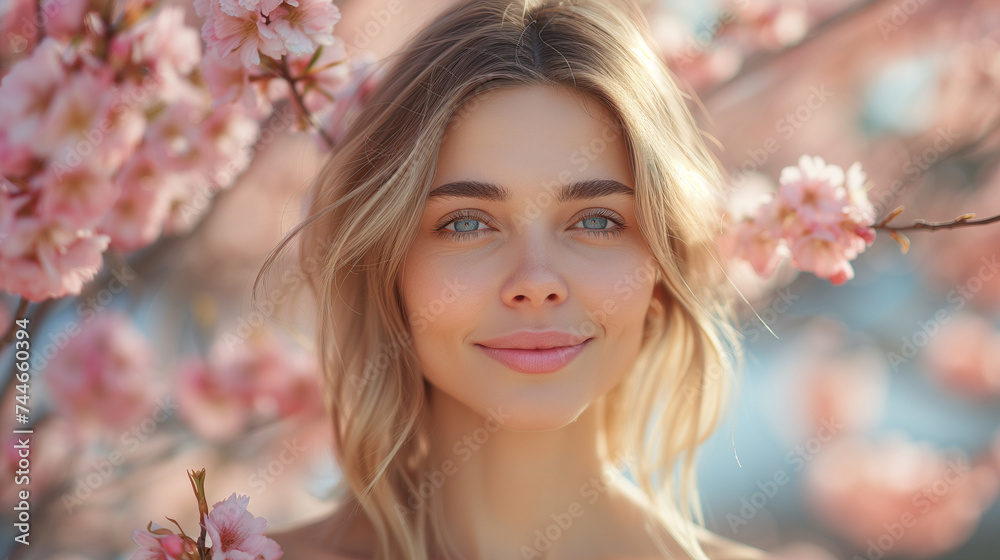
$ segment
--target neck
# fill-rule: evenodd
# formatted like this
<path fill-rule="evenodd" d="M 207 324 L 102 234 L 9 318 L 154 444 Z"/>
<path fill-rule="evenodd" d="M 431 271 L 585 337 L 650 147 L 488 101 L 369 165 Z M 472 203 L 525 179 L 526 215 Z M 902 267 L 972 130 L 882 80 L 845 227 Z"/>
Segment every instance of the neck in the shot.
<path fill-rule="evenodd" d="M 417 483 L 440 499 L 450 534 L 463 557 L 472 560 L 493 560 L 516 558 L 566 558 L 575 556 L 574 549 L 587 556 L 587 542 L 621 511 L 621 503 L 629 501 L 622 485 L 631 485 L 608 457 L 604 441 L 602 420 L 596 403 L 587 408 L 576 420 L 561 428 L 547 431 L 520 432 L 504 429 L 501 425 L 508 413 L 501 408 L 484 417 L 444 393 L 432 389 L 430 405 L 431 460 L 429 470 Z M 430 505 L 429 497 L 415 499 L 417 505 Z"/>

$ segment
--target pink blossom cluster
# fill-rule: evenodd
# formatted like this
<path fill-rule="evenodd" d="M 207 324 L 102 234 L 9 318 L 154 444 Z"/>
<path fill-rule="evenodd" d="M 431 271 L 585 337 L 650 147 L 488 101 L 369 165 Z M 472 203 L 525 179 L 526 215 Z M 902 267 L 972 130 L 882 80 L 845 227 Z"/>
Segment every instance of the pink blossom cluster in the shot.
<path fill-rule="evenodd" d="M 384 67 L 378 69 L 374 65 L 376 58 L 372 53 L 362 52 L 352 58 L 346 76 L 343 80 L 325 86 L 319 91 L 339 91 L 337 103 L 324 102 L 314 109 L 310 109 L 316 118 L 319 129 L 325 131 L 333 144 L 339 143 L 348 124 L 367 102 L 371 94 L 383 75 Z M 312 98 L 307 94 L 304 101 L 307 107 L 314 107 L 317 100 L 314 93 Z M 311 130 L 315 135 L 318 130 Z"/>
<path fill-rule="evenodd" d="M 753 2 L 747 2 L 743 0 L 731 0 L 728 7 L 736 13 L 736 23 L 730 31 L 739 37 L 742 43 L 753 49 L 770 50 L 778 50 L 799 42 L 805 35 L 809 28 L 809 19 L 808 6 L 804 0 L 757 0 Z"/>
<path fill-rule="evenodd" d="M 341 16 L 337 7 L 329 0 L 196 0 L 194 6 L 198 15 L 203 18 L 202 36 L 208 48 L 204 61 L 204 74 L 213 97 L 218 104 L 235 100 L 258 115 L 268 115 L 272 110 L 274 102 L 288 98 L 293 84 L 302 96 L 304 107 L 296 107 L 304 120 L 304 110 L 314 113 L 334 103 L 334 95 L 350 78 L 349 69 L 343 63 L 348 59 L 343 41 L 331 34 Z"/>
<path fill-rule="evenodd" d="M 237 103 L 212 107 L 210 94 L 200 78 L 198 64 L 202 57 L 197 31 L 184 24 L 184 10 L 176 6 L 155 10 L 143 0 L 126 1 L 123 12 L 115 21 L 104 21 L 86 0 L 60 0 L 59 14 L 81 13 L 79 20 L 49 18 L 50 23 L 67 23 L 46 28 L 45 38 L 30 47 L 0 82 L 0 214 L 0 289 L 37 301 L 79 293 L 84 283 L 93 278 L 102 265 L 102 253 L 109 248 L 129 251 L 144 247 L 160 236 L 187 230 L 207 207 L 207 198 L 228 185 L 249 163 L 249 148 L 260 130 L 257 120 Z M 14 13 L 29 13 L 34 0 L 15 0 Z"/>
<path fill-rule="evenodd" d="M 987 461 L 972 461 L 962 453 L 949 453 L 925 443 L 910 441 L 904 435 L 891 434 L 877 440 L 849 437 L 830 442 L 809 462 L 806 473 L 807 502 L 811 510 L 831 528 L 869 558 L 889 557 L 938 558 L 966 542 L 997 495 L 1000 484 L 997 473 Z"/>
<path fill-rule="evenodd" d="M 203 526 L 211 543 L 211 559 L 216 560 L 278 560 L 284 555 L 277 542 L 263 534 L 268 524 L 264 518 L 253 516 L 247 509 L 250 496 L 233 494 L 225 500 L 215 503 L 205 519 Z M 147 530 L 133 530 L 132 539 L 141 548 L 131 556 L 131 560 L 191 560 L 198 558 L 193 539 L 186 535 L 180 535 L 151 522 Z"/>
<path fill-rule="evenodd" d="M 126 314 L 115 311 L 103 311 L 74 336 L 62 335 L 69 338 L 41 372 L 45 387 L 53 401 L 53 408 L 77 433 L 87 429 L 116 432 L 128 428 L 153 412 L 157 398 L 166 393 L 155 385 L 155 356 L 150 342 L 132 323 Z"/>
<path fill-rule="evenodd" d="M 868 199 L 864 184 L 866 179 L 859 162 L 855 162 L 845 173 L 841 167 L 826 163 L 821 157 L 802 155 L 797 166 L 785 167 L 781 173 L 777 193 L 769 193 L 755 212 L 742 218 L 736 225 L 735 254 L 752 264 L 757 273 L 766 276 L 772 275 L 782 257 L 790 254 L 793 266 L 800 270 L 811 272 L 838 285 L 855 276 L 850 261 L 874 241 L 875 208 Z"/>
<path fill-rule="evenodd" d="M 976 400 L 994 400 L 1000 397 L 1000 331 L 988 317 L 970 312 L 960 312 L 940 326 L 940 331 L 929 340 L 926 357 L 928 372 L 934 381 L 946 389 Z"/>
<path fill-rule="evenodd" d="M 300 55 L 313 53 L 319 45 L 334 45 L 333 27 L 340 19 L 339 9 L 329 0 L 195 0 L 194 6 L 198 15 L 206 20 L 201 33 L 211 53 L 221 62 L 231 66 L 240 65 L 250 68 L 260 65 L 262 55 L 275 60 L 287 55 Z"/>
<path fill-rule="evenodd" d="M 265 421 L 277 418 L 320 416 L 323 405 L 318 384 L 318 366 L 314 357 L 303 351 L 294 351 L 290 345 L 280 343 L 279 339 L 269 334 L 259 334 L 233 345 L 224 344 L 222 338 L 217 342 L 208 359 L 195 358 L 188 360 L 181 365 L 177 374 L 177 395 L 180 415 L 198 435 L 208 440 L 219 441 L 229 439 L 243 433 L 254 420 Z"/>
<path fill-rule="evenodd" d="M 732 77 L 741 69 L 745 60 L 756 52 L 779 50 L 798 43 L 804 38 L 810 27 L 809 5 L 803 0 L 728 0 L 718 3 L 719 10 L 709 23 L 709 27 L 696 33 L 690 22 L 662 7 L 653 7 L 650 16 L 650 23 L 654 38 L 661 49 L 663 58 L 670 68 L 696 90 L 704 90 Z"/>
<path fill-rule="evenodd" d="M 167 529 L 155 523 L 151 523 L 146 530 L 133 530 L 132 539 L 141 548 L 131 556 L 131 560 L 190 560 L 197 557 L 186 540 Z"/>

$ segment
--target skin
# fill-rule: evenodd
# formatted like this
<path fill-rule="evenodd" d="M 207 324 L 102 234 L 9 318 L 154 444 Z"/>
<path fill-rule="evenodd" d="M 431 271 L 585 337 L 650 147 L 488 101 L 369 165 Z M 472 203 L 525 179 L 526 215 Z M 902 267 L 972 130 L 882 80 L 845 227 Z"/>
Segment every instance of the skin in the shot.
<path fill-rule="evenodd" d="M 637 488 L 616 469 L 605 450 L 596 403 L 630 373 L 642 342 L 644 320 L 652 300 L 655 275 L 649 272 L 651 255 L 637 226 L 633 195 L 617 194 L 559 203 L 554 195 L 566 182 L 609 178 L 635 190 L 626 144 L 602 105 L 579 91 L 549 86 L 520 86 L 483 94 L 470 112 L 448 124 L 431 190 L 454 181 L 475 180 L 503 185 L 512 195 L 504 202 L 471 198 L 429 198 L 422 212 L 420 229 L 407 254 L 400 278 L 400 290 L 411 321 L 414 348 L 430 386 L 431 473 L 423 473 L 429 492 L 439 492 L 462 558 L 489 560 L 517 558 L 664 558 L 643 528 L 648 505 Z M 593 336 L 578 357 L 556 373 L 522 374 L 488 357 L 475 343 L 514 331 L 553 329 Z M 348 522 L 342 509 L 324 523 L 353 525 L 339 545 L 344 557 L 370 557 L 372 534 L 362 515 Z M 731 555 L 735 544 L 706 533 L 704 540 L 715 558 L 765 558 L 753 555 Z M 657 531 L 676 559 L 687 557 L 664 531 Z M 605 139 L 603 149 L 588 150 L 584 166 L 579 157 L 594 139 Z M 441 236 L 436 231 L 443 227 L 453 233 L 462 231 L 467 240 Z M 426 496 L 413 496 L 409 507 L 424 507 Z M 592 232 L 616 230 L 624 222 L 620 235 L 605 237 Z M 610 212 L 591 220 L 595 208 Z"/>
<path fill-rule="evenodd" d="M 432 188 L 460 180 L 488 181 L 504 186 L 512 193 L 507 203 L 469 198 L 429 198 L 423 212 L 420 230 L 407 255 L 400 283 L 405 308 L 411 313 L 448 293 L 448 285 L 459 285 L 457 297 L 412 333 L 414 348 L 431 387 L 430 404 L 435 465 L 456 467 L 441 490 L 445 508 L 466 558 L 501 559 L 519 553 L 521 544 L 532 547 L 537 535 L 574 501 L 586 512 L 552 546 L 551 554 L 577 549 L 576 539 L 592 539 L 580 527 L 601 518 L 613 505 L 602 490 L 601 473 L 615 473 L 601 445 L 600 427 L 594 403 L 629 374 L 640 348 L 645 316 L 650 306 L 655 276 L 648 272 L 651 255 L 637 227 L 633 195 L 619 194 L 562 203 L 554 201 L 561 173 L 571 181 L 612 178 L 634 191 L 631 164 L 623 137 L 609 126 L 611 119 L 597 103 L 572 90 L 540 85 L 493 91 L 445 131 Z M 526 374 L 510 369 L 486 355 L 475 343 L 517 330 L 563 330 L 593 337 L 577 358 L 556 373 Z M 612 139 L 584 166 L 573 161 L 594 139 Z M 473 230 L 463 239 L 443 238 L 434 232 L 444 221 L 450 230 Z M 594 209 L 610 209 L 612 218 L 587 219 Z M 471 209 L 478 219 L 455 223 Z M 594 231 L 622 231 L 606 239 Z M 595 493 L 583 495 L 584 484 L 594 487 Z M 489 508 L 470 509 L 470 504 L 489 504 Z"/>

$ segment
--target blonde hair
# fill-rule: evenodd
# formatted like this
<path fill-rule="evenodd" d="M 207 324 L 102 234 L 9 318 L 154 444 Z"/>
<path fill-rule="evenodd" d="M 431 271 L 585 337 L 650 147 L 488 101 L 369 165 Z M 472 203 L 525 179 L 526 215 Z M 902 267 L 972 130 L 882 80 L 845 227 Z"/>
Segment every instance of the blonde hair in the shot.
<path fill-rule="evenodd" d="M 446 127 L 475 96 L 494 89 L 539 84 L 575 88 L 600 101 L 618 121 L 628 148 L 635 180 L 637 221 L 657 265 L 657 278 L 642 350 L 630 375 L 595 404 L 603 415 L 609 454 L 635 458 L 629 469 L 663 525 L 691 557 L 706 560 L 692 523 L 704 526 L 695 477 L 695 451 L 717 427 L 738 368 L 728 354 L 742 354 L 731 297 L 715 241 L 720 225 L 723 171 L 707 148 L 680 91 L 656 52 L 642 10 L 632 1 L 582 0 L 463 0 L 432 21 L 398 53 L 324 165 L 311 190 L 307 217 L 273 250 L 253 287 L 293 237 L 300 236 L 299 259 L 317 303 L 317 352 L 322 366 L 325 402 L 332 421 L 335 452 L 342 471 L 341 497 L 361 507 L 377 533 L 378 558 L 422 560 L 455 555 L 437 507 L 420 508 L 410 516 L 397 511 L 417 489 L 427 456 L 427 386 L 409 342 L 409 325 L 397 285 L 403 258 L 413 240 L 435 172 L 436 156 Z"/>

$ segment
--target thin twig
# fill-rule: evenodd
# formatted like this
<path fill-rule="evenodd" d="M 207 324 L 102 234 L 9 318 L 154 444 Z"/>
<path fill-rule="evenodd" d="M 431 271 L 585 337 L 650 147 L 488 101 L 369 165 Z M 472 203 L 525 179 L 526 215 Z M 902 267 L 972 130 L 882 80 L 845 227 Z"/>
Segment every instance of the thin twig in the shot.
<path fill-rule="evenodd" d="M 986 130 L 975 138 L 964 144 L 959 146 L 953 150 L 942 155 L 927 168 L 917 175 L 910 177 L 902 184 L 897 187 L 890 193 L 892 197 L 888 202 L 885 207 L 890 208 L 912 187 L 925 177 L 927 177 L 932 170 L 972 152 L 989 140 L 997 131 L 1000 131 L 1000 118 L 996 118 L 993 122 Z"/>
<path fill-rule="evenodd" d="M 748 59 L 733 76 L 713 86 L 702 94 L 702 98 L 708 98 L 733 85 L 737 81 L 752 73 L 760 68 L 771 64 L 792 52 L 802 48 L 827 32 L 837 27 L 843 22 L 881 3 L 887 3 L 889 0 L 862 0 L 814 25 L 798 43 L 788 46 L 781 50 L 759 53 Z"/>
<path fill-rule="evenodd" d="M 326 143 L 328 148 L 333 148 L 334 144 L 332 139 L 312 114 L 306 107 L 302 96 L 296 88 L 297 79 L 291 75 L 290 68 L 288 64 L 286 55 L 280 59 L 279 74 L 288 84 L 292 94 L 292 98 L 299 112 L 316 130 Z"/>
<path fill-rule="evenodd" d="M 931 222 L 921 219 L 917 219 L 910 225 L 898 227 L 894 226 L 889 226 L 885 223 L 879 223 L 872 226 L 875 229 L 879 229 L 894 232 L 925 229 L 926 230 L 953 229 L 961 227 L 970 226 L 983 225 L 991 223 L 1000 222 L 1000 214 L 980 219 L 972 219 L 975 215 L 970 213 L 958 217 L 953 220 L 941 222 Z"/>

